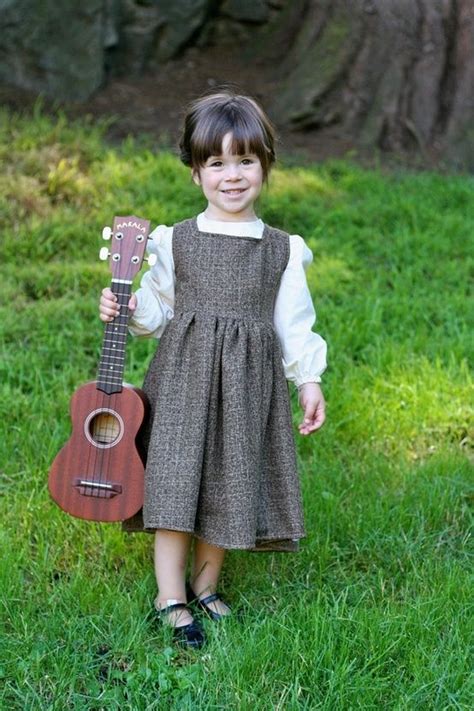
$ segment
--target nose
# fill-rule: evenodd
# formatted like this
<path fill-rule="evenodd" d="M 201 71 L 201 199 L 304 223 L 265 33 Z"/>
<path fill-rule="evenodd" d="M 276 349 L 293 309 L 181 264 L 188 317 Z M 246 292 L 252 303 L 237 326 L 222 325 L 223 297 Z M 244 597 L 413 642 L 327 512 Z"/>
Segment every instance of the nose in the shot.
<path fill-rule="evenodd" d="M 240 167 L 240 165 L 236 164 L 230 164 L 227 169 L 226 174 L 226 178 L 229 180 L 239 180 L 241 176 Z"/>

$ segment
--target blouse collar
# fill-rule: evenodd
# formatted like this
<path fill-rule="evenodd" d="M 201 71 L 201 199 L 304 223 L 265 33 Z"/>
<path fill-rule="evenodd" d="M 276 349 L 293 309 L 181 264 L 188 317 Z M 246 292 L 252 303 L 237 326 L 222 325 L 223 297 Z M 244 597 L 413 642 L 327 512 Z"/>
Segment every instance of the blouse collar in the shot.
<path fill-rule="evenodd" d="M 263 234 L 264 224 L 260 218 L 250 221 L 244 221 L 230 222 L 208 219 L 202 211 L 197 217 L 197 225 L 199 230 L 203 232 L 209 232 L 237 236 L 253 237 L 257 239 L 261 239 Z"/>

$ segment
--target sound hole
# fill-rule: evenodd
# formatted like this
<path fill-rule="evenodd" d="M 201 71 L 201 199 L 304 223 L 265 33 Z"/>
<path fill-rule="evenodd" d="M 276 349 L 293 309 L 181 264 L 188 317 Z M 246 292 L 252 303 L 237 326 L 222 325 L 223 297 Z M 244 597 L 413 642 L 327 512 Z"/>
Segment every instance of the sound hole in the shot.
<path fill-rule="evenodd" d="M 99 445 L 111 445 L 119 438 L 120 432 L 120 424 L 117 417 L 107 412 L 101 412 L 92 418 L 89 424 L 89 432 L 93 442 Z"/>

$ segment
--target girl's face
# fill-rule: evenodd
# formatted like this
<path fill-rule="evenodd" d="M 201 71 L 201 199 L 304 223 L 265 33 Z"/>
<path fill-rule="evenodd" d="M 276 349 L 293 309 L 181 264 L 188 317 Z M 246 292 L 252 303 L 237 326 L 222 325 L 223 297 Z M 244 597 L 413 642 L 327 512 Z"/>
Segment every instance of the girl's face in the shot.
<path fill-rule="evenodd" d="M 255 219 L 254 204 L 261 191 L 263 182 L 263 173 L 260 160 L 255 154 L 235 155 L 230 152 L 232 141 L 232 133 L 228 132 L 224 137 L 222 145 L 222 154 L 218 156 L 210 156 L 199 170 L 195 169 L 192 174 L 194 182 L 202 188 L 204 194 L 208 201 L 206 216 L 212 219 L 227 221 L 242 221 Z"/>

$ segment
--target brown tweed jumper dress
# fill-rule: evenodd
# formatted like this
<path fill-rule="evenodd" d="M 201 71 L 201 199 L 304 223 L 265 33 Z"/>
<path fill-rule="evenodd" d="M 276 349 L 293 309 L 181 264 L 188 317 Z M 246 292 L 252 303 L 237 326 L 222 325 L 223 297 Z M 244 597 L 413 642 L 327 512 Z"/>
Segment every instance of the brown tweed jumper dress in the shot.
<path fill-rule="evenodd" d="M 143 511 L 122 525 L 126 531 L 151 531 L 160 528 L 191 532 L 213 545 L 230 549 L 297 551 L 299 539 L 305 536 L 288 386 L 283 369 L 281 347 L 273 325 L 274 304 L 281 277 L 289 259 L 289 235 L 266 225 L 261 239 L 200 232 L 194 218 L 174 225 L 172 243 L 176 279 L 174 317 L 167 326 L 145 378 L 144 389 L 150 399 L 152 410 L 148 435 L 148 454 L 145 481 L 145 500 Z"/>

